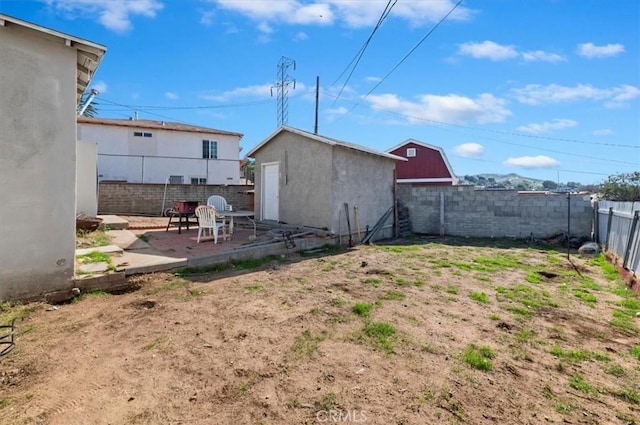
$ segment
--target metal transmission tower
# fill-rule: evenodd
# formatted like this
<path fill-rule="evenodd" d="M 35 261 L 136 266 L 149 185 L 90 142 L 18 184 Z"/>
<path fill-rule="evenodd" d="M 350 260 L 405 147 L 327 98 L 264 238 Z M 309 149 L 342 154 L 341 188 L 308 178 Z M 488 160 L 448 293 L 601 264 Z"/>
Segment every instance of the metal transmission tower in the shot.
<path fill-rule="evenodd" d="M 277 111 L 278 127 L 288 124 L 288 89 L 290 84 L 293 84 L 293 88 L 295 91 L 295 79 L 289 76 L 287 71 L 292 65 L 295 72 L 296 66 L 296 62 L 293 60 L 282 56 L 278 64 L 278 80 L 274 87 L 272 86 L 271 94 L 273 97 L 273 88 L 277 88 Z"/>

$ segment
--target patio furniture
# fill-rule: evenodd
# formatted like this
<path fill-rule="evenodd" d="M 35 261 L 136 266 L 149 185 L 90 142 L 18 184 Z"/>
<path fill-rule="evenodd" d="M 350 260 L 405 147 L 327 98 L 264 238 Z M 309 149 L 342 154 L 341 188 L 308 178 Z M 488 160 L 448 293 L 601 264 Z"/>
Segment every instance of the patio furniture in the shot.
<path fill-rule="evenodd" d="M 207 205 L 215 207 L 218 212 L 221 213 L 225 211 L 227 211 L 232 210 L 232 206 L 228 204 L 225 198 L 219 195 L 212 195 L 208 197 L 207 201 Z"/>
<path fill-rule="evenodd" d="M 169 221 L 165 230 L 168 231 L 173 219 L 176 217 L 178 218 L 178 234 L 181 234 L 181 229 L 183 222 L 186 226 L 187 230 L 189 230 L 190 218 L 194 217 L 195 213 L 199 203 L 198 201 L 177 201 L 173 208 L 169 209 L 166 213 L 169 217 Z"/>
<path fill-rule="evenodd" d="M 223 239 L 227 240 L 226 224 L 223 218 L 218 213 L 215 207 L 206 205 L 196 207 L 195 213 L 198 218 L 199 224 L 197 243 L 199 243 L 202 234 L 208 231 L 213 233 L 214 239 L 214 244 L 218 244 L 218 238 L 219 230 L 222 229 L 223 233 Z"/>
<path fill-rule="evenodd" d="M 234 211 L 228 211 L 224 213 L 225 218 L 228 217 L 230 218 L 229 228 L 229 232 L 232 236 L 234 225 L 234 217 L 242 217 L 247 219 L 253 226 L 253 239 L 257 238 L 256 237 L 256 228 L 255 215 L 254 211 L 248 210 L 238 210 Z"/>

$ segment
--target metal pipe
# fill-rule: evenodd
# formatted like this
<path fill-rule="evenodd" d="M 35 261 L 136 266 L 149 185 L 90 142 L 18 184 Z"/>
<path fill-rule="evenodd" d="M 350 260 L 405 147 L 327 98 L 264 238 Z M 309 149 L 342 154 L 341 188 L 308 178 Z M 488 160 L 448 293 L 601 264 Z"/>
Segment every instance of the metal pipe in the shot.
<path fill-rule="evenodd" d="M 77 116 L 82 116 L 88 107 L 94 99 L 99 93 L 96 89 L 91 89 L 90 95 L 86 101 L 81 107 L 78 111 Z"/>

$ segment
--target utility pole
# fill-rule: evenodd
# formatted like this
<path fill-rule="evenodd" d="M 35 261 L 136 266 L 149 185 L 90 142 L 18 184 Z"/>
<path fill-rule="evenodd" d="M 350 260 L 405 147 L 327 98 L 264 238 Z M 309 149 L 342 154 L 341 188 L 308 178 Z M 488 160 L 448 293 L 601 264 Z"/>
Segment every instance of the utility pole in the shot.
<path fill-rule="evenodd" d="M 319 83 L 320 79 L 318 75 L 316 81 L 315 103 L 315 119 L 314 130 L 314 134 L 318 134 L 318 118 L 319 98 Z"/>
<path fill-rule="evenodd" d="M 273 97 L 273 88 L 276 88 L 277 94 L 277 111 L 278 127 L 286 125 L 288 121 L 288 89 L 290 84 L 292 84 L 295 91 L 295 79 L 288 75 L 288 70 L 292 65 L 295 72 L 296 64 L 294 60 L 282 56 L 278 64 L 278 79 L 276 84 L 271 87 L 271 94 Z"/>

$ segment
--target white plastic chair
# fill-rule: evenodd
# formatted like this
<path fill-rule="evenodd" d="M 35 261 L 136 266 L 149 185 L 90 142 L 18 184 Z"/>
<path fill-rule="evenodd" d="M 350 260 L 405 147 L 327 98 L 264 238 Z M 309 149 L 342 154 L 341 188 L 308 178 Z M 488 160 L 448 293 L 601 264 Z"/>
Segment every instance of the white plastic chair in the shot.
<path fill-rule="evenodd" d="M 224 211 L 228 211 L 232 210 L 232 206 L 228 204 L 225 198 L 219 195 L 211 195 L 207 200 L 207 205 L 215 207 L 217 211 L 222 215 Z"/>
<path fill-rule="evenodd" d="M 214 244 L 217 244 L 219 231 L 222 227 L 223 235 L 223 239 L 227 240 L 226 224 L 221 216 L 217 212 L 215 207 L 207 205 L 203 205 L 196 208 L 195 213 L 198 218 L 199 226 L 197 239 L 197 243 L 199 243 L 202 234 L 212 230 L 214 238 Z"/>

